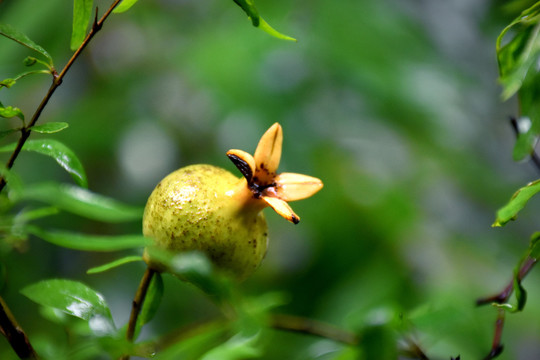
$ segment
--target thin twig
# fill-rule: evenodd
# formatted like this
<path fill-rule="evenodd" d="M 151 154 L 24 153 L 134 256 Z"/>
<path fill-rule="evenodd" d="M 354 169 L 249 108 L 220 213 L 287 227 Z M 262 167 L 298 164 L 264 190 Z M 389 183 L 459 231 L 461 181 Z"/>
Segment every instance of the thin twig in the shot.
<path fill-rule="evenodd" d="M 504 309 L 498 309 L 498 314 L 495 325 L 494 335 L 490 352 L 483 360 L 489 360 L 494 359 L 503 352 L 503 346 L 501 342 L 503 329 L 504 325 L 505 313 Z M 500 292 L 494 295 L 479 299 L 475 302 L 478 306 L 495 303 L 499 304 L 506 303 L 512 295 L 514 288 L 514 279 L 512 279 L 506 287 Z M 534 258 L 528 257 L 520 269 L 516 280 L 520 283 L 530 271 L 536 263 L 538 259 Z"/>
<path fill-rule="evenodd" d="M 149 267 L 147 267 L 143 276 L 140 283 L 132 303 L 132 307 L 126 335 L 127 341 L 133 342 L 136 328 L 137 320 L 144 302 L 149 286 L 154 275 L 157 272 Z M 121 360 L 128 360 L 130 356 L 128 355 L 121 356 Z"/>
<path fill-rule="evenodd" d="M 283 314 L 275 314 L 269 316 L 268 326 L 273 329 L 299 333 L 329 339 L 347 345 L 356 346 L 360 340 L 358 336 L 352 332 L 341 329 L 330 324 L 303 317 Z M 183 328 L 165 336 L 153 344 L 154 351 L 161 351 L 179 342 L 212 330 L 226 330 L 234 320 L 229 318 L 219 318 L 203 322 Z"/>
<path fill-rule="evenodd" d="M 507 302 L 513 292 L 514 286 L 514 279 L 512 279 L 504 289 L 500 292 L 494 295 L 479 299 L 475 302 L 478 306 L 495 303 L 500 304 Z M 517 279 L 520 283 L 526 276 L 537 262 L 537 259 L 529 257 L 525 261 L 521 267 Z"/>
<path fill-rule="evenodd" d="M 357 345 L 359 342 L 359 337 L 352 332 L 347 331 L 326 323 L 307 318 L 297 316 L 281 314 L 271 315 L 269 326 L 276 329 L 300 333 L 317 336 L 333 340 L 348 345 Z"/>
<path fill-rule="evenodd" d="M 14 150 L 6 164 L 6 169 L 11 169 L 13 166 L 24 145 L 28 139 L 31 133 L 31 127 L 36 124 L 48 102 L 56 90 L 62 82 L 65 75 L 95 35 L 102 27 L 105 21 L 115 8 L 122 0 L 115 0 L 109 8 L 101 18 L 97 21 L 97 8 L 96 11 L 96 17 L 91 29 L 79 47 L 74 53 L 60 73 L 53 72 L 53 81 L 46 94 L 37 108 L 32 117 L 30 123 L 21 129 L 21 135 Z M 7 183 L 5 177 L 0 177 L 0 192 L 3 190 Z"/>
<path fill-rule="evenodd" d="M 503 346 L 501 342 L 503 327 L 504 327 L 505 311 L 504 309 L 498 309 L 498 315 L 495 324 L 495 328 L 494 335 L 492 343 L 492 347 L 489 353 L 483 360 L 490 360 L 494 359 L 503 352 Z"/>
<path fill-rule="evenodd" d="M 4 300 L 0 296 L 0 331 L 7 339 L 9 343 L 19 358 L 24 359 L 38 359 L 38 357 L 25 333 L 18 324 L 15 319 Z"/>

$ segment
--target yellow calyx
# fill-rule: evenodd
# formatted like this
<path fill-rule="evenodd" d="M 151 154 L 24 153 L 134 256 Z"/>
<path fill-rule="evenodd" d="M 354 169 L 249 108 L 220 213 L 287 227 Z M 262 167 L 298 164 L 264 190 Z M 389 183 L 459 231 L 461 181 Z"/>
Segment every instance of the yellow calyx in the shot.
<path fill-rule="evenodd" d="M 286 202 L 304 199 L 313 195 L 323 187 L 322 181 L 317 178 L 305 175 L 293 173 L 286 173 L 276 174 L 281 157 L 283 136 L 282 128 L 279 123 L 274 123 L 263 135 L 260 140 L 253 156 L 242 150 L 233 149 L 228 151 L 227 155 L 244 176 L 247 182 L 247 187 L 251 192 L 252 198 L 258 200 L 262 206 L 271 206 L 279 215 L 296 224 L 301 220 Z"/>

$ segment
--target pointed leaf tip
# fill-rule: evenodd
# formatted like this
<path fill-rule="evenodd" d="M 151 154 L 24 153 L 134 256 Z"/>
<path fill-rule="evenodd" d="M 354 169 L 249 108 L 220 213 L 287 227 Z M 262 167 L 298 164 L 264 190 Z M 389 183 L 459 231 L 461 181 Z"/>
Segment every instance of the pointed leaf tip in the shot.
<path fill-rule="evenodd" d="M 19 195 L 22 200 L 33 200 L 43 202 L 80 216 L 99 221 L 111 223 L 117 223 L 137 220 L 141 219 L 143 212 L 142 208 L 125 204 L 113 199 L 87 190 L 74 185 L 54 183 L 43 183 L 41 184 L 35 184 L 27 188 L 22 188 Z"/>
<path fill-rule="evenodd" d="M 122 13 L 130 9 L 138 0 L 122 0 L 122 2 L 112 11 L 115 13 Z"/>
<path fill-rule="evenodd" d="M 299 42 L 294 38 L 279 32 L 272 27 L 261 17 L 259 19 L 260 25 L 259 23 L 259 28 L 264 31 L 268 34 L 279 39 L 296 42 Z"/>
<path fill-rule="evenodd" d="M 512 220 L 516 218 L 518 214 L 525 206 L 530 199 L 540 191 L 540 179 L 530 183 L 516 191 L 508 202 L 505 206 L 498 210 L 496 219 L 494 223 L 501 226 Z"/>
<path fill-rule="evenodd" d="M 143 261 L 143 258 L 140 256 L 125 256 L 127 257 L 120 258 L 106 264 L 105 264 L 88 269 L 86 273 L 89 274 L 95 274 L 107 271 L 109 270 L 131 262 Z"/>
<path fill-rule="evenodd" d="M 73 7 L 73 13 L 72 34 L 70 46 L 72 50 L 76 50 L 82 43 L 87 35 L 87 31 L 91 18 L 93 4 L 93 0 L 74 0 Z"/>
<path fill-rule="evenodd" d="M 50 122 L 48 123 L 31 127 L 31 130 L 37 132 L 45 134 L 50 134 L 58 132 L 63 130 L 69 127 L 69 124 L 64 122 Z"/>
<path fill-rule="evenodd" d="M 23 33 L 11 26 L 11 25 L 0 23 L 0 34 L 26 47 L 39 53 L 48 59 L 49 63 L 52 64 L 52 58 L 48 52 L 42 47 L 37 44 L 30 39 Z"/>
<path fill-rule="evenodd" d="M 10 106 L 4 107 L 0 104 L 0 117 L 5 118 L 10 118 L 17 117 L 22 120 L 24 121 L 24 115 L 20 109 L 19 108 Z"/>
<path fill-rule="evenodd" d="M 42 281 L 26 287 L 21 290 L 21 293 L 33 301 L 41 305 L 57 309 L 68 314 L 91 322 L 94 319 L 103 321 L 107 328 L 113 330 L 114 325 L 109 308 L 102 295 L 82 283 L 74 281 L 61 279 L 52 279 Z"/>
<path fill-rule="evenodd" d="M 88 187 L 87 177 L 81 162 L 72 150 L 62 143 L 53 139 L 40 139 L 38 140 L 30 140 L 25 143 L 23 150 L 27 151 L 36 152 L 54 158 L 58 164 L 68 172 L 79 186 L 84 187 Z M 10 144 L 0 148 L 0 152 L 8 152 L 13 151 L 16 147 L 16 143 Z"/>

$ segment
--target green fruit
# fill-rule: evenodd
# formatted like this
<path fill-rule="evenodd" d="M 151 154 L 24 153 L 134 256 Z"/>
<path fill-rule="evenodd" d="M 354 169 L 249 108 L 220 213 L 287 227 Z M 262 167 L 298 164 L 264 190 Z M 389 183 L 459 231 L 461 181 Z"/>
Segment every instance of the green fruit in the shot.
<path fill-rule="evenodd" d="M 148 199 L 143 218 L 143 234 L 152 239 L 158 248 L 175 252 L 198 250 L 204 252 L 218 267 L 231 273 L 241 280 L 246 278 L 256 270 L 264 257 L 267 249 L 267 223 L 261 211 L 263 207 L 250 191 L 244 178 L 237 178 L 226 170 L 210 165 L 192 165 L 178 170 L 168 175 L 158 184 Z M 153 268 L 159 270 L 163 267 L 145 252 L 145 261 Z"/>

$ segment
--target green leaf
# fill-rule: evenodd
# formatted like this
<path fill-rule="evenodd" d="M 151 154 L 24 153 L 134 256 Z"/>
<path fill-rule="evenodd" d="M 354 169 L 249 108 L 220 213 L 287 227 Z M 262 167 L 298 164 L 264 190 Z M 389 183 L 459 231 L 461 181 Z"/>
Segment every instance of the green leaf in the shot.
<path fill-rule="evenodd" d="M 188 334 L 188 338 L 176 342 L 170 346 L 157 353 L 155 357 L 156 360 L 167 360 L 190 359 L 200 359 L 206 349 L 208 349 L 220 344 L 228 329 L 227 322 L 219 321 L 215 321 L 211 323 L 201 325 Z"/>
<path fill-rule="evenodd" d="M 77 184 L 83 187 L 87 187 L 88 186 L 86 174 L 81 163 L 72 150 L 62 143 L 53 139 L 39 139 L 37 140 L 30 140 L 25 143 L 23 150 L 35 152 L 52 157 L 56 160 L 58 164 L 66 170 L 70 174 Z M 0 152 L 12 152 L 16 147 L 16 143 L 13 143 L 0 148 Z"/>
<path fill-rule="evenodd" d="M 143 261 L 143 258 L 140 256 L 127 256 L 113 261 L 109 263 L 99 266 L 87 270 L 87 274 L 94 274 L 104 272 L 120 266 L 128 263 L 140 261 Z"/>
<path fill-rule="evenodd" d="M 41 69 L 43 70 L 36 70 L 24 72 L 20 74 L 19 74 L 14 78 L 8 78 L 1 81 L 0 82 L 0 88 L 5 87 L 10 88 L 17 83 L 17 81 L 27 76 L 37 74 L 51 74 L 53 69 L 48 66 L 50 65 L 44 64 L 49 67 L 47 70 Z M 38 62 L 43 63 L 43 62 L 38 60 Z"/>
<path fill-rule="evenodd" d="M 3 263 L 0 263 L 0 292 L 3 292 L 7 283 L 7 272 L 5 263 L 1 262 Z"/>
<path fill-rule="evenodd" d="M 137 320 L 136 328 L 135 339 L 144 325 L 151 321 L 158 309 L 161 302 L 163 296 L 164 288 L 162 277 L 160 273 L 155 272 L 152 279 L 147 292 L 140 314 Z"/>
<path fill-rule="evenodd" d="M 6 130 L 0 131 L 0 139 L 1 139 L 15 132 L 20 131 L 20 129 L 10 129 Z"/>
<path fill-rule="evenodd" d="M 65 313 L 82 319 L 88 321 L 90 326 L 93 330 L 102 334 L 112 333 L 115 328 L 109 308 L 102 295 L 96 292 L 87 286 L 79 282 L 61 279 L 51 279 L 42 281 L 32 285 L 28 286 L 21 290 L 22 294 L 40 305 L 57 309 Z"/>
<path fill-rule="evenodd" d="M 58 132 L 63 130 L 69 127 L 69 124 L 64 122 L 51 122 L 44 124 L 40 125 L 36 125 L 30 128 L 31 130 L 39 133 L 50 134 Z"/>
<path fill-rule="evenodd" d="M 233 0 L 236 4 L 242 8 L 248 17 L 251 21 L 253 26 L 258 27 L 270 35 L 280 39 L 292 41 L 297 41 L 297 40 L 289 36 L 283 34 L 279 32 L 273 28 L 261 17 L 256 9 L 252 0 Z"/>
<path fill-rule="evenodd" d="M 94 235 L 85 234 L 62 231 L 56 231 L 44 230 L 30 225 L 25 228 L 27 232 L 55 245 L 75 250 L 103 252 L 116 251 L 134 248 L 140 248 L 148 245 L 148 240 L 142 235 L 124 235 L 116 236 Z"/>
<path fill-rule="evenodd" d="M 540 130 L 540 121 L 535 120 L 534 118 L 535 122 L 531 121 L 531 125 L 529 129 L 525 132 L 518 134 L 517 140 L 514 146 L 512 155 L 514 161 L 520 161 L 531 155 L 534 150 L 534 146 L 537 140 L 537 137 Z M 522 119 L 519 121 L 527 121 Z"/>
<path fill-rule="evenodd" d="M 362 358 L 360 349 L 355 347 L 346 347 L 341 350 L 341 351 L 337 352 L 335 357 L 332 357 L 332 360 L 355 360 L 360 359 Z"/>
<path fill-rule="evenodd" d="M 34 220 L 58 214 L 59 210 L 55 207 L 43 207 L 38 209 L 28 210 L 24 209 L 18 213 L 15 217 L 16 221 L 23 223 L 27 223 Z"/>
<path fill-rule="evenodd" d="M 520 266 L 522 264 L 519 264 L 514 271 L 513 286 L 517 302 L 516 310 L 514 311 L 522 311 L 526 303 L 527 297 L 527 293 L 523 286 L 522 286 L 521 282 L 519 278 Z"/>
<path fill-rule="evenodd" d="M 236 360 L 249 359 L 262 356 L 263 354 L 259 340 L 261 332 L 259 331 L 254 333 L 250 332 L 245 333 L 241 332 L 232 337 L 224 343 L 207 352 L 200 360 L 210 360 L 214 359 L 227 360 Z"/>
<path fill-rule="evenodd" d="M 71 46 L 70 44 L 72 50 L 76 50 L 82 43 L 87 35 L 87 31 L 91 16 L 93 5 L 93 0 L 74 0 L 73 5 L 73 22 L 72 29 Z"/>
<path fill-rule="evenodd" d="M 22 112 L 19 108 L 10 106 L 4 107 L 0 104 L 0 117 L 7 118 L 19 117 L 22 120 L 24 120 L 24 115 Z"/>
<path fill-rule="evenodd" d="M 497 38 L 496 48 L 500 74 L 500 80 L 503 85 L 503 99 L 507 99 L 518 91 L 525 77 L 536 61 L 540 53 L 539 23 L 540 3 L 537 3 L 525 10 L 506 27 Z M 501 45 L 503 40 L 510 30 L 516 30 L 514 37 L 503 46 Z"/>
<path fill-rule="evenodd" d="M 112 223 L 117 223 L 142 219 L 143 208 L 130 206 L 112 199 L 73 185 L 53 183 L 44 183 L 31 186 L 20 191 L 20 200 L 34 200 L 44 202 L 64 210 L 90 219 Z"/>
<path fill-rule="evenodd" d="M 517 93 L 519 98 L 521 114 L 531 120 L 530 130 L 519 134 L 513 153 L 513 157 L 516 161 L 524 159 L 533 152 L 535 143 L 540 132 L 540 74 L 537 64 L 540 58 L 540 2 L 525 10 L 504 29 L 497 39 L 496 50 L 500 76 L 499 80 L 503 88 L 502 98 L 506 100 Z M 503 46 L 502 44 L 508 34 L 512 34 L 512 38 Z"/>
<path fill-rule="evenodd" d="M 124 0 L 112 11 L 115 13 L 122 13 L 130 9 L 138 0 Z"/>
<path fill-rule="evenodd" d="M 0 23 L 0 34 L 22 45 L 39 53 L 48 59 L 50 64 L 52 64 L 52 58 L 48 52 L 43 48 L 28 38 L 27 36 L 11 26 L 11 25 Z"/>
<path fill-rule="evenodd" d="M 528 73 L 531 66 L 540 49 L 537 49 L 538 35 L 538 27 L 534 27 L 520 32 L 505 46 L 501 50 L 498 55 L 500 75 L 500 82 L 503 87 L 503 91 L 502 96 L 503 100 L 507 100 L 517 92 L 521 87 L 525 78 Z"/>
<path fill-rule="evenodd" d="M 37 59 L 35 57 L 29 56 L 23 60 L 24 67 L 25 66 L 29 67 L 34 65 L 35 63 L 36 65 Z"/>
<path fill-rule="evenodd" d="M 5 87 L 9 88 L 13 86 L 16 82 L 16 80 L 12 78 L 8 78 L 1 81 L 0 82 L 0 89 L 1 87 Z"/>
<path fill-rule="evenodd" d="M 15 132 L 20 131 L 20 129 L 10 129 L 6 130 L 0 131 L 0 139 L 1 139 Z"/>
<path fill-rule="evenodd" d="M 536 259 L 540 258 L 540 232 L 535 232 L 531 237 L 529 248 L 529 256 Z"/>
<path fill-rule="evenodd" d="M 231 294 L 232 286 L 229 279 L 214 269 L 212 263 L 204 253 L 197 251 L 190 251 L 177 254 L 152 247 L 146 249 L 150 258 L 167 268 L 168 271 L 182 279 L 189 282 L 198 287 L 204 292 L 212 297 L 212 299 L 220 303 L 229 299 Z"/>
<path fill-rule="evenodd" d="M 509 202 L 505 206 L 498 210 L 496 219 L 493 225 L 491 225 L 495 227 L 504 225 L 511 220 L 515 219 L 518 213 L 526 204 L 530 199 L 533 196 L 540 191 L 540 179 L 532 182 L 516 191 Z"/>
<path fill-rule="evenodd" d="M 289 36 L 281 33 L 276 30 L 269 25 L 261 16 L 260 19 L 260 23 L 259 28 L 264 31 L 270 35 L 283 40 L 292 41 L 296 42 L 298 41 L 294 38 Z"/>
<path fill-rule="evenodd" d="M 7 169 L 5 165 L 0 163 L 0 176 L 6 180 L 10 190 L 10 198 L 14 203 L 20 195 L 23 187 L 20 178 L 15 173 L 8 169 Z"/>
<path fill-rule="evenodd" d="M 522 116 L 519 120 L 520 128 L 522 124 L 529 127 L 529 129 L 523 133 L 519 133 L 517 141 L 514 148 L 513 156 L 515 160 L 521 160 L 531 155 L 532 154 L 540 132 L 540 74 L 532 70 L 527 76 L 521 88 L 518 93 L 518 98 L 520 105 Z"/>
<path fill-rule="evenodd" d="M 362 330 L 361 336 L 363 347 L 363 352 L 366 359 L 375 360 L 398 359 L 398 354 L 396 334 L 395 330 L 390 325 L 386 324 L 380 324 L 368 326 Z"/>
<path fill-rule="evenodd" d="M 253 26 L 258 27 L 259 25 L 259 21 L 260 17 L 257 10 L 254 5 L 252 0 L 233 0 L 236 4 L 242 8 L 252 22 Z"/>

